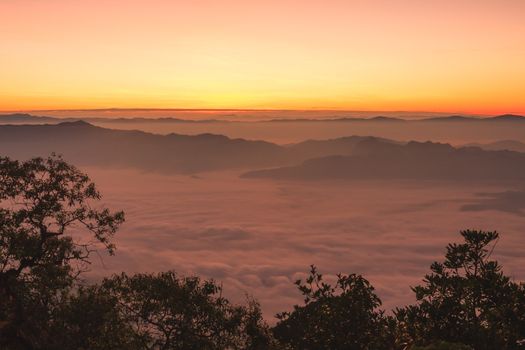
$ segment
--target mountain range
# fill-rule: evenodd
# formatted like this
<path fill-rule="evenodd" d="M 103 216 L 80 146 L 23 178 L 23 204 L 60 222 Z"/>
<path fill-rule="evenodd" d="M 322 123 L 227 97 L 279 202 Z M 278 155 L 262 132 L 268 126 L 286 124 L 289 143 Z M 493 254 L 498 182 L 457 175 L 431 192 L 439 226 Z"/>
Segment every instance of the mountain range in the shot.
<path fill-rule="evenodd" d="M 204 134 L 194 136 L 175 134 L 161 135 L 138 131 L 107 129 L 82 121 L 55 124 L 35 125 L 0 125 L 0 154 L 18 159 L 25 159 L 37 156 L 46 156 L 54 152 L 62 154 L 65 159 L 79 166 L 90 165 L 94 166 L 131 168 L 154 172 L 192 174 L 201 172 L 232 169 L 244 171 L 243 178 L 261 178 L 303 180 L 330 179 L 424 179 L 461 180 L 525 180 L 525 153 L 505 150 L 485 150 L 480 147 L 454 147 L 448 144 L 428 142 L 401 142 L 369 136 L 354 136 L 324 140 L 311 140 L 289 145 L 279 145 L 269 142 L 230 138 L 222 135 Z M 489 144 L 482 147 L 494 147 Z"/>
<path fill-rule="evenodd" d="M 494 142 L 488 143 L 482 144 L 484 143 L 471 143 L 464 145 L 467 147 L 477 147 L 481 148 L 485 150 L 507 150 L 525 153 L 525 143 L 513 140 L 502 140 Z"/>
<path fill-rule="evenodd" d="M 306 118 L 300 119 L 285 119 L 277 118 L 260 121 L 246 121 L 251 123 L 256 122 L 273 122 L 277 123 L 282 122 L 353 122 L 396 123 L 449 122 L 459 122 L 463 123 L 474 122 L 514 122 L 525 123 L 525 116 L 509 114 L 505 114 L 492 117 L 481 118 L 477 117 L 455 115 L 442 117 L 433 117 L 418 119 L 404 119 L 395 117 L 379 116 L 370 118 L 344 117 L 320 119 L 310 119 Z M 82 120 L 92 123 L 227 123 L 229 120 L 207 119 L 194 120 L 169 117 L 155 118 L 144 118 L 140 117 L 128 118 L 113 118 L 93 117 L 71 118 L 61 118 L 45 116 L 36 116 L 24 113 L 0 114 L 0 124 L 21 124 L 25 123 L 30 124 L 55 123 L 68 122 Z"/>
<path fill-rule="evenodd" d="M 394 179 L 413 180 L 484 181 L 525 181 L 525 153 L 504 150 L 494 151 L 489 151 L 476 147 L 465 147 L 455 148 L 448 144 L 412 141 L 405 144 L 386 143 L 376 139 L 361 141 L 354 149 L 352 155 L 338 155 L 322 157 L 307 160 L 298 165 L 251 171 L 241 175 L 245 178 L 262 178 L 294 180 L 316 180 L 355 179 L 368 180 L 373 179 L 390 180 Z"/>
<path fill-rule="evenodd" d="M 275 166 L 296 164 L 310 158 L 336 154 L 351 154 L 354 147 L 361 141 L 370 138 L 357 136 L 321 141 L 306 141 L 298 144 L 282 146 L 268 142 L 229 138 L 225 136 L 212 134 L 188 135 L 173 134 L 164 135 L 154 134 L 141 131 L 107 129 L 82 121 L 75 121 L 56 124 L 34 125 L 0 125 L 0 153 L 19 159 L 25 159 L 36 156 L 46 156 L 53 152 L 61 154 L 67 159 L 79 165 L 90 165 L 137 168 L 145 170 L 172 173 L 193 173 L 207 171 L 230 169 L 251 169 L 269 166 Z"/>

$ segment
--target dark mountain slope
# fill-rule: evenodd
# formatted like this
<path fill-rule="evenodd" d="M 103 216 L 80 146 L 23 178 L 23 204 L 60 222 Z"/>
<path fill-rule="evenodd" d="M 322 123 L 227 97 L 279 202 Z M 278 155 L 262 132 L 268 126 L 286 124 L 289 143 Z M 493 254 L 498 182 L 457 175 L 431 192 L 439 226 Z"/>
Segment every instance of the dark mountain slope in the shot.
<path fill-rule="evenodd" d="M 248 178 L 292 179 L 297 180 L 342 179 L 396 179 L 429 180 L 473 181 L 484 180 L 525 180 L 525 154 L 508 151 L 486 151 L 475 147 L 455 148 L 447 144 L 410 142 L 405 145 L 387 143 L 375 140 L 369 140 L 359 143 L 354 156 L 331 156 L 308 160 L 297 166 L 285 167 L 248 172 L 242 176 Z"/>
<path fill-rule="evenodd" d="M 475 143 L 471 143 L 464 146 L 471 147 L 477 147 L 481 148 L 485 150 L 506 150 L 525 153 L 525 143 L 513 140 L 503 140 L 485 144 Z"/>
<path fill-rule="evenodd" d="M 188 173 L 213 170 L 282 164 L 284 157 L 281 147 L 267 142 L 228 138 L 224 136 L 207 134 L 191 136 L 172 134 L 164 136 L 137 131 L 114 130 L 97 127 L 82 121 L 49 125 L 10 125 L 0 126 L 0 153 L 21 159 L 39 155 L 45 156 L 53 152 L 63 154 L 65 158 L 79 165 L 94 165 L 131 167 L 155 171 Z"/>
<path fill-rule="evenodd" d="M 331 155 L 346 155 L 351 154 L 359 142 L 375 138 L 355 136 L 323 141 L 309 141 L 287 146 L 282 146 L 262 141 L 252 141 L 241 139 L 232 139 L 222 135 L 204 134 L 193 136 L 174 134 L 160 135 L 137 131 L 114 130 L 95 126 L 83 121 L 75 121 L 51 125 L 0 125 L 0 154 L 20 159 L 25 159 L 36 156 L 46 156 L 53 152 L 61 154 L 67 159 L 78 165 L 91 165 L 119 167 L 129 167 L 153 171 L 180 173 L 191 173 L 205 171 L 242 168 L 247 169 L 298 164 L 309 158 Z"/>
<path fill-rule="evenodd" d="M 309 140 L 299 143 L 287 146 L 288 151 L 298 160 L 306 160 L 310 158 L 319 157 L 330 155 L 350 155 L 355 153 L 359 148 L 359 144 L 364 143 L 377 141 L 377 143 L 383 143 L 402 144 L 396 141 L 369 136 L 350 136 L 348 137 L 344 137 L 325 140 Z"/>

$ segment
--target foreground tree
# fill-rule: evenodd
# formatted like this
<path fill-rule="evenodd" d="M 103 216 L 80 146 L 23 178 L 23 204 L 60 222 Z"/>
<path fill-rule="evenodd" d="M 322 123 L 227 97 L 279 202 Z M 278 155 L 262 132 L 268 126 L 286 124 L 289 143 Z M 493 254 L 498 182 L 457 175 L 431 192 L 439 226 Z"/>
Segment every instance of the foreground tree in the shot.
<path fill-rule="evenodd" d="M 370 283 L 360 275 L 338 275 L 335 286 L 323 282 L 322 276 L 315 267 L 311 266 L 310 274 L 304 283 L 299 279 L 296 284 L 304 297 L 304 306 L 295 306 L 293 312 L 285 312 L 277 315 L 279 321 L 273 330 L 275 336 L 278 340 L 292 349 L 348 349 L 352 350 L 373 349 L 390 349 L 394 347 L 394 341 L 391 335 L 392 320 L 384 316 L 383 311 L 379 310 L 381 302 Z"/>
<path fill-rule="evenodd" d="M 86 175 L 56 156 L 45 159 L 37 158 L 24 162 L 14 161 L 7 158 L 0 158 L 0 348 L 46 348 L 50 341 L 50 329 L 55 313 L 70 291 L 74 282 L 89 263 L 89 256 L 98 243 L 113 254 L 112 237 L 124 219 L 123 212 L 112 213 L 107 209 L 92 209 L 91 203 L 100 199 L 100 194 Z M 72 238 L 73 227 L 77 238 Z"/>
<path fill-rule="evenodd" d="M 156 274 L 138 274 L 130 277 L 125 274 L 106 279 L 99 288 L 106 294 L 117 300 L 119 317 L 131 325 L 141 349 L 270 349 L 275 346 L 268 327 L 263 320 L 259 305 L 251 299 L 247 306 L 234 305 L 222 296 L 222 288 L 211 280 L 202 280 L 197 277 L 179 277 L 173 271 Z"/>
<path fill-rule="evenodd" d="M 123 318 L 119 308 L 119 301 L 97 285 L 85 287 L 81 286 L 62 300 L 61 304 L 56 307 L 52 321 L 47 328 L 49 335 L 45 348 L 50 350 L 73 349 L 99 350 L 112 349 L 125 349 L 129 350 L 144 349 L 131 324 Z"/>
<path fill-rule="evenodd" d="M 474 350 L 471 347 L 463 344 L 456 343 L 452 343 L 441 341 L 439 341 L 426 346 L 418 347 L 420 346 L 414 346 L 409 349 L 411 350 Z"/>
<path fill-rule="evenodd" d="M 465 243 L 448 245 L 444 263 L 432 263 L 431 273 L 425 276 L 423 285 L 413 288 L 419 304 L 395 311 L 399 322 L 399 327 L 408 341 L 421 345 L 442 341 L 467 345 L 477 350 L 490 349 L 523 349 L 525 337 L 525 286 L 514 282 L 503 274 L 501 267 L 497 261 L 489 260 L 499 236 L 497 232 L 490 232 L 465 230 L 461 232 Z"/>
<path fill-rule="evenodd" d="M 0 158 L 0 349 L 22 349 L 242 349 L 270 349 L 276 346 L 268 326 L 263 320 L 259 305 L 251 299 L 246 306 L 235 306 L 221 295 L 222 288 L 212 281 L 202 281 L 196 277 L 179 277 L 171 272 L 154 275 L 139 274 L 130 277 L 125 274 L 106 279 L 101 285 L 85 286 L 79 283 L 79 275 L 89 267 L 89 255 L 100 245 L 113 255 L 114 249 L 111 239 L 124 219 L 123 212 L 112 213 L 107 209 L 93 209 L 92 205 L 102 197 L 86 175 L 56 156 L 45 159 L 37 158 L 24 162 Z"/>
<path fill-rule="evenodd" d="M 52 341 L 45 349 L 88 349 L 92 350 L 115 349 L 252 349 L 270 349 L 277 348 L 267 325 L 263 320 L 259 305 L 255 301 L 251 301 L 245 306 L 234 305 L 221 295 L 221 288 L 213 281 L 200 280 L 196 277 L 178 277 L 173 271 L 156 274 L 139 274 L 131 276 L 124 274 L 106 279 L 99 285 L 81 288 L 61 305 L 52 329 Z"/>

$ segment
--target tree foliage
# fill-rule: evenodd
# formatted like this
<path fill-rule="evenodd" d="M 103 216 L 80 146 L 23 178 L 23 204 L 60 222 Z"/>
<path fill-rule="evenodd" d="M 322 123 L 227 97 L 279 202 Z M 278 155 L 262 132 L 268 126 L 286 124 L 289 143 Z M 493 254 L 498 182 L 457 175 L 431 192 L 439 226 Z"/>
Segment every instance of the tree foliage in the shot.
<path fill-rule="evenodd" d="M 117 300 L 119 316 L 131 325 L 140 344 L 146 349 L 267 349 L 271 346 L 270 331 L 263 320 L 259 305 L 253 300 L 246 306 L 232 305 L 222 294 L 222 287 L 212 280 L 202 280 L 197 277 L 179 277 L 172 271 L 155 274 L 137 274 L 130 277 L 124 274 L 107 279 L 101 284 L 101 290 Z"/>
<path fill-rule="evenodd" d="M 435 341 L 442 341 L 462 343 L 479 350 L 488 349 L 520 349 L 522 341 L 525 337 L 525 285 L 513 282 L 509 277 L 504 275 L 498 262 L 490 258 L 499 237 L 498 232 L 473 231 L 467 230 L 461 232 L 464 244 L 448 244 L 444 262 L 434 262 L 431 266 L 431 273 L 425 276 L 423 285 L 412 288 L 419 303 L 396 311 L 400 329 L 404 331 L 407 338 L 416 343 L 425 344 Z"/>
<path fill-rule="evenodd" d="M 59 306 L 55 311 L 54 318 L 49 328 L 50 337 L 43 348 L 55 350 L 64 349 L 88 349 L 93 350 L 116 349 L 143 349 L 131 324 L 124 319 L 119 311 L 119 301 L 97 285 L 92 286 L 81 286 L 64 298 Z"/>
<path fill-rule="evenodd" d="M 300 280 L 296 281 L 296 285 L 304 297 L 304 305 L 300 306 L 296 305 L 292 312 L 285 312 L 277 315 L 279 321 L 274 330 L 276 338 L 293 349 L 386 349 L 391 348 L 392 344 L 388 336 L 389 332 L 389 321 L 379 309 L 381 302 L 370 283 L 360 275 L 353 274 L 347 275 L 337 274 L 337 280 L 334 286 L 324 282 L 323 277 L 317 270 L 315 266 L 311 266 L 310 273 L 305 282 Z"/>
<path fill-rule="evenodd" d="M 451 343 L 443 341 L 439 341 L 425 346 L 414 346 L 409 349 L 411 350 L 474 350 L 471 347 L 463 344 L 455 343 Z"/>
<path fill-rule="evenodd" d="M 55 309 L 69 291 L 79 273 L 83 271 L 89 263 L 88 259 L 96 241 L 100 243 L 112 254 L 114 247 L 111 242 L 111 238 L 124 219 L 123 212 L 112 213 L 107 209 L 93 209 L 89 203 L 100 199 L 100 194 L 86 175 L 56 156 L 52 156 L 46 159 L 37 158 L 24 162 L 14 161 L 7 158 L 0 158 L 0 317 L 0 345 L 17 344 L 21 347 L 29 348 L 41 346 L 41 342 L 49 336 L 46 325 L 52 320 Z M 89 240 L 74 240 L 70 233 L 74 227 L 77 232 L 84 228 L 83 237 L 88 233 Z"/>
<path fill-rule="evenodd" d="M 268 349 L 275 346 L 268 327 L 263 320 L 260 305 L 253 299 L 245 306 L 232 305 L 222 294 L 222 288 L 213 281 L 203 281 L 196 277 L 179 277 L 173 272 L 160 273 L 156 275 L 140 274 L 129 277 L 125 274 L 105 279 L 101 285 L 85 286 L 79 283 L 79 275 L 87 270 L 90 255 L 99 245 L 114 254 L 113 236 L 124 219 L 123 212 L 112 213 L 107 208 L 95 209 L 91 206 L 102 197 L 88 176 L 54 155 L 46 159 L 38 158 L 23 162 L 0 157 L 0 349 Z"/>
<path fill-rule="evenodd" d="M 219 349 L 271 349 L 276 347 L 268 327 L 263 319 L 259 305 L 251 299 L 246 305 L 234 305 L 221 295 L 221 287 L 211 280 L 202 280 L 197 277 L 179 277 L 172 271 L 155 274 L 138 274 L 131 276 L 124 274 L 105 279 L 101 284 L 81 288 L 64 301 L 52 328 L 53 342 L 47 346 L 53 349 Z"/>

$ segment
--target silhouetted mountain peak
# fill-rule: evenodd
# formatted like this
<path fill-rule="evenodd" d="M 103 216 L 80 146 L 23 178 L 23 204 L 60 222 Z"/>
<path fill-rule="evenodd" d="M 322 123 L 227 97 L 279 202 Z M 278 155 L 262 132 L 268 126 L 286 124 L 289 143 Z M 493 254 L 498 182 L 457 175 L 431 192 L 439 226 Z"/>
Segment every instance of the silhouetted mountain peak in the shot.
<path fill-rule="evenodd" d="M 55 122 L 59 119 L 51 117 L 35 116 L 25 113 L 13 113 L 11 114 L 4 114 L 0 115 L 0 123 L 35 123 L 33 122 L 44 123 Z"/>
<path fill-rule="evenodd" d="M 354 150 L 355 154 L 366 154 L 382 152 L 387 151 L 393 151 L 398 150 L 399 146 L 393 142 L 375 137 L 371 136 L 366 137 L 362 137 L 359 142 L 356 143 Z"/>
<path fill-rule="evenodd" d="M 83 120 L 78 120 L 76 121 L 66 122 L 62 122 L 57 124 L 58 127 L 97 127 Z"/>
<path fill-rule="evenodd" d="M 375 121 L 394 122 L 405 122 L 406 120 L 400 118 L 383 116 L 377 116 L 372 118 L 368 119 L 370 120 Z"/>
<path fill-rule="evenodd" d="M 525 177 L 525 154 L 509 151 L 486 151 L 475 147 L 455 148 L 448 144 L 412 141 L 404 145 L 383 143 L 372 139 L 363 141 L 358 144 L 360 151 L 357 155 L 341 156 L 331 156 L 310 159 L 299 165 L 251 171 L 243 174 L 243 178 L 263 178 L 300 180 L 345 179 L 405 179 L 467 181 L 517 180 L 522 181 Z"/>
<path fill-rule="evenodd" d="M 14 114 L 9 114 L 1 115 L 2 118 L 10 118 L 8 117 L 17 118 L 28 118 L 35 117 L 31 115 L 26 113 L 12 113 Z"/>
<path fill-rule="evenodd" d="M 440 122 L 456 122 L 475 121 L 480 119 L 478 118 L 470 117 L 458 115 L 453 115 L 451 116 L 444 117 L 440 117 L 426 118 L 421 120 L 421 121 Z"/>
<path fill-rule="evenodd" d="M 406 145 L 407 148 L 411 149 L 432 150 L 445 150 L 450 151 L 454 150 L 454 147 L 447 143 L 443 143 L 428 141 L 424 142 L 414 141 L 409 141 Z"/>
<path fill-rule="evenodd" d="M 492 120 L 517 121 L 525 121 L 525 117 L 523 116 L 511 114 L 503 114 L 505 115 L 501 115 L 491 118 Z"/>
<path fill-rule="evenodd" d="M 219 140 L 223 141 L 230 140 L 230 138 L 224 135 L 208 133 L 202 133 L 204 134 L 199 134 L 195 136 L 198 138 L 208 140 Z"/>
<path fill-rule="evenodd" d="M 515 140 L 502 140 L 489 143 L 485 144 L 477 143 L 470 143 L 463 146 L 465 147 L 476 147 L 485 150 L 508 150 L 512 151 L 525 153 L 525 143 L 520 142 Z"/>

